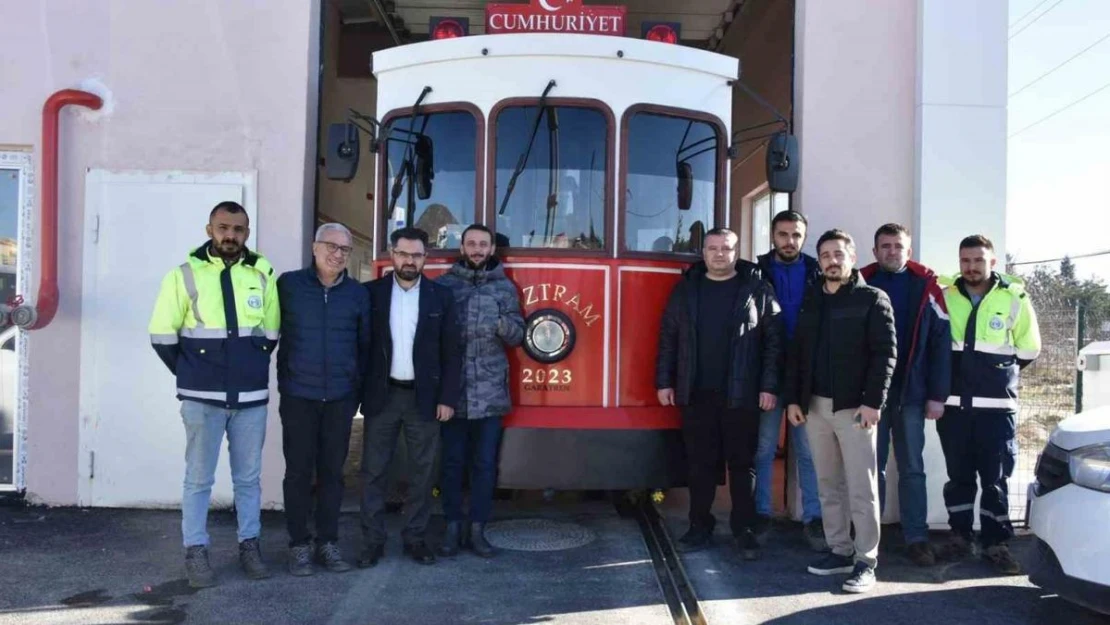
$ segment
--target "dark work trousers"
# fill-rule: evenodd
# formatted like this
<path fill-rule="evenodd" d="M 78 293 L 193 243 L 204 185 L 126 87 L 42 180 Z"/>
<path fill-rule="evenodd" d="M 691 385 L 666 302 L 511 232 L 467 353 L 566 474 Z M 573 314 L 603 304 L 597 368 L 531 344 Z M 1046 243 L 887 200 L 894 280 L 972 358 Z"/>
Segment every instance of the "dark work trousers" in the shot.
<path fill-rule="evenodd" d="M 283 429 L 283 450 L 286 466 L 283 484 L 285 513 L 291 546 L 308 543 L 312 537 L 308 528 L 309 515 L 315 503 L 315 525 L 318 543 L 337 542 L 339 515 L 344 489 L 343 469 L 348 452 L 352 421 L 358 405 L 357 399 L 330 401 L 307 400 L 283 395 L 278 406 Z M 315 474 L 316 488 L 315 502 L 313 497 L 313 480 Z"/>
<path fill-rule="evenodd" d="M 983 489 L 980 502 L 981 543 L 984 548 L 1004 543 L 1013 536 L 1013 527 L 1009 518 L 1008 479 L 1012 474 L 1016 461 L 1015 413 L 1007 410 L 966 409 L 947 407 L 943 416 L 937 423 L 937 430 L 945 457 L 949 481 L 945 484 L 943 492 L 951 529 L 969 539 L 972 535 L 975 501 L 978 488 L 976 481 L 977 475 Z"/>
<path fill-rule="evenodd" d="M 361 472 L 363 481 L 360 508 L 363 537 L 367 544 L 384 544 L 386 537 L 384 518 L 385 492 L 388 485 L 388 471 L 399 436 L 403 432 L 409 459 L 408 480 L 409 486 L 405 501 L 406 525 L 402 532 L 402 540 L 407 544 L 423 542 L 426 528 L 431 515 L 434 466 L 440 443 L 440 423 L 419 414 L 414 390 L 389 386 L 389 397 L 383 410 L 373 417 L 365 417 Z"/>
<path fill-rule="evenodd" d="M 691 404 L 682 408 L 682 428 L 689 472 L 690 509 L 689 519 L 692 526 L 712 526 L 715 522 L 711 511 L 721 470 L 726 463 L 732 505 L 730 524 L 734 536 L 739 536 L 755 522 L 754 495 L 754 458 L 758 439 L 759 411 L 755 409 L 728 408 L 724 394 L 700 391 L 693 394 Z"/>
<path fill-rule="evenodd" d="M 486 523 L 490 518 L 497 473 L 497 453 L 502 431 L 500 416 L 470 420 L 456 416 L 442 425 L 443 438 L 442 477 L 444 514 L 447 521 L 465 521 L 462 509 L 462 490 L 464 474 L 469 467 L 470 492 L 469 521 Z"/>

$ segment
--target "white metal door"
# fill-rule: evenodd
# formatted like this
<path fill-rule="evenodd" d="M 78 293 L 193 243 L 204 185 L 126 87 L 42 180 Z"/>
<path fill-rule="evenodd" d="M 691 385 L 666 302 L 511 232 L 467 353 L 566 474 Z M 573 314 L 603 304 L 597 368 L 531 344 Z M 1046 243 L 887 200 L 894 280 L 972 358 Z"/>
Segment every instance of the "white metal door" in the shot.
<path fill-rule="evenodd" d="M 207 240 L 205 229 L 212 206 L 225 199 L 240 202 L 247 210 L 252 231 L 247 246 L 258 247 L 254 173 L 192 174 L 173 172 L 117 173 L 90 169 L 86 179 L 86 191 L 82 317 L 80 480 L 79 500 L 82 505 L 118 507 L 179 507 L 184 473 L 184 434 L 173 377 L 150 347 L 147 327 L 161 280 L 170 269 L 184 262 L 189 252 Z M 224 442 L 212 497 L 212 506 L 230 506 L 233 496 Z"/>

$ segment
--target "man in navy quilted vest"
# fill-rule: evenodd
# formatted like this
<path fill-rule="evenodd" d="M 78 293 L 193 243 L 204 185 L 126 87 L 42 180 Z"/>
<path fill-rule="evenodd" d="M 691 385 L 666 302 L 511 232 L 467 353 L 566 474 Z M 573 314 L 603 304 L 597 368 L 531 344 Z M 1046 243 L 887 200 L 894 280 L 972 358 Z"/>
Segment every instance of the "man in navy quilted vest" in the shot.
<path fill-rule="evenodd" d="M 290 535 L 288 564 L 291 574 L 301 576 L 314 574 L 313 560 L 335 573 L 350 570 L 351 566 L 343 560 L 338 544 L 338 521 L 344 488 L 343 475 L 353 418 L 358 408 L 370 345 L 370 297 L 364 286 L 347 275 L 347 263 L 352 250 L 352 238 L 348 228 L 336 223 L 326 223 L 318 228 L 312 248 L 314 262 L 306 268 L 284 273 L 278 281 L 282 317 L 281 334 L 277 356 L 280 399 L 279 411 L 283 428 L 283 448 L 286 464 L 283 488 L 288 531 Z M 315 545 L 308 526 L 309 513 L 315 508 Z"/>

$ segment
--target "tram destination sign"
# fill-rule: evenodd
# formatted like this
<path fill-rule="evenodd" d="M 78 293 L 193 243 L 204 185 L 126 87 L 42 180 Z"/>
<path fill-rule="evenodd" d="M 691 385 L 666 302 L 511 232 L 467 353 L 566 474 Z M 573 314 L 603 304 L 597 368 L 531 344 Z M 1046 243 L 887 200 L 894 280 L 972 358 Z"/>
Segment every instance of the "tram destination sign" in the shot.
<path fill-rule="evenodd" d="M 485 26 L 487 34 L 542 32 L 562 32 L 625 36 L 626 6 L 583 5 L 581 0 L 531 0 L 531 4 L 505 3 L 487 3 Z"/>

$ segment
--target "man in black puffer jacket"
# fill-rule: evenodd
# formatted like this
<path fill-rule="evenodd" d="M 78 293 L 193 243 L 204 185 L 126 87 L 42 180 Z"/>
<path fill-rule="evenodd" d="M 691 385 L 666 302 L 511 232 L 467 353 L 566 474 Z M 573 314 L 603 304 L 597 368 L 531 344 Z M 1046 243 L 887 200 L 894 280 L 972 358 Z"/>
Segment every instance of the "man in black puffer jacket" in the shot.
<path fill-rule="evenodd" d="M 282 327 L 277 359 L 283 441 L 286 470 L 283 484 L 285 509 L 290 537 L 289 570 L 294 575 L 311 575 L 313 556 L 330 571 L 340 572 L 350 569 L 337 548 L 339 512 L 344 489 L 343 469 L 347 454 L 353 416 L 357 410 L 369 352 L 371 310 L 369 293 L 358 281 L 347 276 L 346 266 L 351 250 L 351 233 L 341 224 L 329 223 L 318 228 L 313 246 L 314 265 L 282 274 L 278 280 Z M 308 515 L 313 506 L 312 488 L 315 474 L 317 486 L 315 551 L 308 528 Z"/>
<path fill-rule="evenodd" d="M 787 419 L 796 426 L 806 423 L 807 435 L 816 470 L 825 536 L 831 551 L 807 568 L 814 575 L 851 574 L 841 589 L 858 594 L 874 588 L 880 532 L 880 520 L 877 477 L 876 430 L 896 365 L 896 328 L 890 300 L 884 291 L 866 285 L 855 266 L 856 254 L 853 238 L 841 230 L 829 230 L 818 240 L 817 251 L 824 278 L 806 293 L 789 348 L 783 384 L 783 398 L 787 405 Z M 854 542 L 850 532 L 854 525 Z"/>
<path fill-rule="evenodd" d="M 656 370 L 656 386 L 660 404 L 681 406 L 684 438 L 689 468 L 690 529 L 678 542 L 685 552 L 704 548 L 711 540 L 715 523 L 711 510 L 721 466 L 727 462 L 732 503 L 730 526 L 743 558 L 758 559 L 760 549 L 753 530 L 755 522 L 753 464 L 758 434 L 760 410 L 773 409 L 778 391 L 782 333 L 780 309 L 757 264 L 737 260 L 738 237 L 733 231 L 717 227 L 706 234 L 702 260 L 691 267 L 673 290 L 662 319 Z"/>

